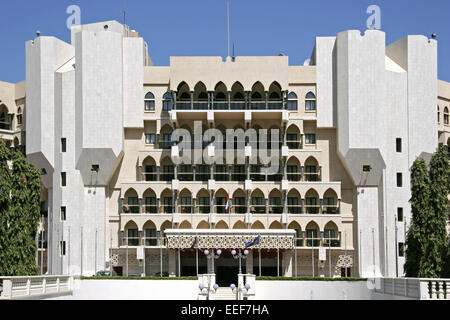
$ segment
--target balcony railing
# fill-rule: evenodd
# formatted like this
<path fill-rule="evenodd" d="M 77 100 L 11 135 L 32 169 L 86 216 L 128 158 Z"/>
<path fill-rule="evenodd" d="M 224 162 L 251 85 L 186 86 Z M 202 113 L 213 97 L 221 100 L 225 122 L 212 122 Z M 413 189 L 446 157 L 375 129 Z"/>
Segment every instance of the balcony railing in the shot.
<path fill-rule="evenodd" d="M 246 106 L 245 101 L 231 101 L 231 104 L 230 109 L 233 110 L 245 110 Z"/>
<path fill-rule="evenodd" d="M 291 140 L 287 140 L 286 145 L 287 145 L 289 149 L 302 149 L 301 142 L 302 141 Z"/>
<path fill-rule="evenodd" d="M 3 130 L 11 130 L 10 123 L 8 122 L 0 122 L 0 129 Z"/>
<path fill-rule="evenodd" d="M 194 110 L 208 110 L 208 102 L 206 102 L 194 101 L 193 107 L 194 105 Z"/>

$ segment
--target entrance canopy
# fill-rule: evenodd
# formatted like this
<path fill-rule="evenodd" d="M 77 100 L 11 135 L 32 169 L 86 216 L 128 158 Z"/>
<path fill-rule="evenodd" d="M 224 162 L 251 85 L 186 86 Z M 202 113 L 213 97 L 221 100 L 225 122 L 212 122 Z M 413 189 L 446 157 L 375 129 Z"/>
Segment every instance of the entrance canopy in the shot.
<path fill-rule="evenodd" d="M 210 249 L 244 249 L 246 243 L 254 241 L 256 237 L 260 236 L 259 244 L 254 245 L 249 248 L 274 249 L 294 249 L 294 238 L 296 234 L 295 230 L 289 229 L 272 229 L 268 230 L 248 229 L 166 229 L 165 234 L 167 238 L 167 247 L 170 249 L 185 249 L 189 248 Z"/>

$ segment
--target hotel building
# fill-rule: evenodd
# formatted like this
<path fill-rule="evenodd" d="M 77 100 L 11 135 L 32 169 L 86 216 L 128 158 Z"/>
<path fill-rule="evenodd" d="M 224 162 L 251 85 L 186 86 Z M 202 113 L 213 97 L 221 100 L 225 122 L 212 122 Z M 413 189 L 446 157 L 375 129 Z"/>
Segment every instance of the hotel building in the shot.
<path fill-rule="evenodd" d="M 73 27 L 70 44 L 50 36 L 40 36 L 26 43 L 26 81 L 16 84 L 0 83 L 1 135 L 11 148 L 20 148 L 41 171 L 44 188 L 42 199 L 46 242 L 44 270 L 52 274 L 93 275 L 98 271 L 113 269 L 121 275 L 193 275 L 215 271 L 220 286 L 228 286 L 237 277 L 239 262 L 230 254 L 233 249 L 243 252 L 246 243 L 258 237 L 259 243 L 249 247 L 246 259 L 242 260 L 242 271 L 259 275 L 302 276 L 402 276 L 405 259 L 405 235 L 411 220 L 409 168 L 417 157 L 429 158 L 439 144 L 450 145 L 450 83 L 438 80 L 437 41 L 423 36 L 408 36 L 387 46 L 384 31 L 344 31 L 332 37 L 317 37 L 310 60 L 303 66 L 290 65 L 288 56 L 246 57 L 170 57 L 170 66 L 154 66 L 148 53 L 148 46 L 138 33 L 115 21 L 110 21 Z M 275 174 L 264 171 L 269 165 L 257 156 L 267 148 L 260 142 L 265 130 L 276 133 L 277 139 L 270 141 L 271 164 L 279 167 Z M 218 259 L 207 259 L 204 249 L 223 252 Z M 211 129 L 220 130 L 214 137 L 193 138 Z M 202 158 L 196 162 L 179 162 L 183 154 Z M 246 133 L 230 140 L 225 133 L 231 129 Z M 233 154 L 230 161 L 223 161 L 221 146 Z M 194 146 L 192 151 L 182 147 L 182 143 Z M 181 133 L 184 139 L 176 139 L 174 132 Z"/>

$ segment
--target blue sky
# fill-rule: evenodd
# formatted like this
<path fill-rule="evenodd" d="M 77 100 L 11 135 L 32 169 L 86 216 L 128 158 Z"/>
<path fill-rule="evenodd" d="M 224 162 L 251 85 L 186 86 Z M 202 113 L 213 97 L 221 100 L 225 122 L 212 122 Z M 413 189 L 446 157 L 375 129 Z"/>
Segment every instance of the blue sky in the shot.
<path fill-rule="evenodd" d="M 0 0 L 0 7 L 0 81 L 17 82 L 25 80 L 25 41 L 35 38 L 35 31 L 40 30 L 42 35 L 52 35 L 69 42 L 69 31 L 66 27 L 66 21 L 69 16 L 66 12 L 67 6 L 75 4 L 81 7 L 81 24 L 110 20 L 122 21 L 124 7 L 127 12 L 127 24 L 141 34 L 149 45 L 150 55 L 155 65 L 169 65 L 169 56 L 226 56 L 227 51 L 226 32 L 226 0 L 34 0 Z M 369 16 L 366 12 L 368 6 L 374 4 L 381 7 L 381 29 L 386 32 L 387 43 L 391 43 L 409 34 L 438 35 L 439 45 L 439 78 L 450 82 L 450 29 L 449 25 L 450 1 L 446 0 L 343 0 L 339 1 L 333 0 L 229 0 L 231 15 L 231 42 L 235 44 L 235 52 L 237 56 L 252 55 L 257 56 L 285 54 L 289 56 L 291 65 L 301 65 L 311 54 L 316 36 L 332 36 L 343 30 L 352 29 L 366 30 L 366 21 Z"/>

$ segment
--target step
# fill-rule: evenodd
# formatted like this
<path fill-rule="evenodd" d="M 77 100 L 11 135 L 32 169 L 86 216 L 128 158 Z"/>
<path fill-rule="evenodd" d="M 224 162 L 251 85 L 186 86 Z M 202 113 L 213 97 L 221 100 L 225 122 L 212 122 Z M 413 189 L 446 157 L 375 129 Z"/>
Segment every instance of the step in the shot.
<path fill-rule="evenodd" d="M 213 300 L 236 300 L 236 295 L 231 289 L 231 288 L 224 287 L 220 287 L 215 291 L 217 292 L 213 294 L 212 297 Z"/>

